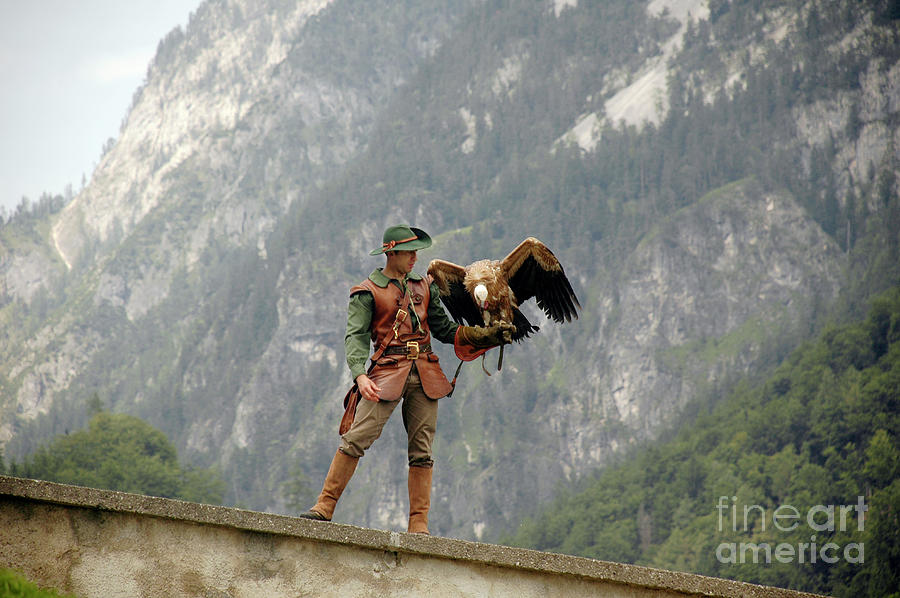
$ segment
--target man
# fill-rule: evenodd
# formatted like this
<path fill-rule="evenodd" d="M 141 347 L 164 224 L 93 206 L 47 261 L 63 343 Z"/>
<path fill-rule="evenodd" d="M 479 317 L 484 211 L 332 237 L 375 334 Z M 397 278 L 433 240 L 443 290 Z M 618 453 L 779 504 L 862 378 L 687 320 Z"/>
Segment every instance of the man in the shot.
<path fill-rule="evenodd" d="M 402 398 L 402 416 L 408 439 L 409 532 L 427 534 L 433 466 L 432 445 L 436 428 L 438 400 L 451 392 L 452 386 L 440 367 L 437 355 L 431 349 L 431 338 L 454 345 L 457 355 L 468 361 L 488 348 L 510 341 L 514 327 L 506 322 L 489 328 L 461 326 L 450 320 L 440 303 L 437 285 L 413 272 L 418 250 L 432 246 L 431 238 L 420 229 L 398 224 L 384 231 L 382 246 L 369 255 L 386 255 L 385 267 L 376 270 L 362 283 L 351 288 L 345 344 L 347 364 L 364 400 L 359 401 L 352 424 L 344 434 L 315 505 L 302 518 L 330 521 L 339 498 L 356 469 L 359 459 L 380 435 L 384 426 Z M 371 340 L 376 348 L 369 369 L 365 369 Z"/>

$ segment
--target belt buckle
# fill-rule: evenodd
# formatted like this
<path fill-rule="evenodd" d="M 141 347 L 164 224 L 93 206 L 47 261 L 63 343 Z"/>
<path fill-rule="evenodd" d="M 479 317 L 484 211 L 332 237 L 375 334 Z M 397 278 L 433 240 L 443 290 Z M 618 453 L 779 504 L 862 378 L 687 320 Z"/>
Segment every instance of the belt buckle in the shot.
<path fill-rule="evenodd" d="M 409 341 L 406 343 L 407 353 L 407 359 L 412 360 L 418 359 L 419 353 L 419 343 L 416 341 Z"/>

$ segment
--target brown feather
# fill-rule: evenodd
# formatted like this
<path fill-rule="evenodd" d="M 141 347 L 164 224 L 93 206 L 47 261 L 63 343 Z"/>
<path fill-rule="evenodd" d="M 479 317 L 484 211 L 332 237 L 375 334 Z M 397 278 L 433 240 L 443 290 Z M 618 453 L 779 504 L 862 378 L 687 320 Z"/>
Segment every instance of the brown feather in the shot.
<path fill-rule="evenodd" d="M 447 261 L 438 259 L 434 259 L 429 264 L 427 272 L 438 285 L 442 296 L 450 294 L 450 283 L 462 283 L 465 277 L 466 271 L 463 267 Z"/>
<path fill-rule="evenodd" d="M 513 323 L 518 328 L 513 338 L 518 341 L 539 329 L 532 325 L 518 308 L 522 303 L 534 297 L 540 309 L 550 318 L 557 322 L 569 321 L 578 317 L 576 307 L 581 307 L 559 262 L 551 250 L 535 237 L 528 237 L 502 260 L 479 260 L 464 268 L 443 260 L 433 260 L 427 269 L 441 291 L 441 298 L 453 318 L 458 321 L 464 320 L 471 325 L 494 323 L 500 320 Z M 484 318 L 482 308 L 475 299 L 474 290 L 478 284 L 484 284 L 488 291 L 488 300 L 485 309 L 490 315 L 489 322 Z"/>
<path fill-rule="evenodd" d="M 502 260 L 501 267 L 508 279 L 514 276 L 528 258 L 533 258 L 542 269 L 546 271 L 562 271 L 562 267 L 558 260 L 549 248 L 540 241 L 533 237 L 529 237 L 521 243 Z"/>

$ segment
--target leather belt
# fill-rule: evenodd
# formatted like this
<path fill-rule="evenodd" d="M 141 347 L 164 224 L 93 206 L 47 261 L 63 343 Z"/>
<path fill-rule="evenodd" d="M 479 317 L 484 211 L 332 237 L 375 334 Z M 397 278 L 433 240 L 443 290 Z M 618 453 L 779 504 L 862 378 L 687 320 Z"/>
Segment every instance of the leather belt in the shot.
<path fill-rule="evenodd" d="M 420 354 L 431 353 L 431 347 L 430 343 L 421 345 L 416 341 L 409 341 L 403 346 L 391 346 L 386 348 L 383 355 L 406 355 L 407 359 L 414 360 L 418 358 Z"/>

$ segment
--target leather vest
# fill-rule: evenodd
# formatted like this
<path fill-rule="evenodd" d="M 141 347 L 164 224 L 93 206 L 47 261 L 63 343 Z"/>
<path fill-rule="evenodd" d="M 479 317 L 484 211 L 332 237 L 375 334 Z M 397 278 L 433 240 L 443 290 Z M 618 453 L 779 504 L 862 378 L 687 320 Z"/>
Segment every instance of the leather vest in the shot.
<path fill-rule="evenodd" d="M 425 346 L 430 346 L 431 338 L 427 320 L 427 312 L 430 299 L 430 277 L 422 280 L 406 279 L 411 298 L 408 307 L 415 311 L 417 323 L 421 323 L 421 329 L 413 323 L 413 318 L 408 315 L 402 320 L 395 335 L 394 328 L 398 311 L 402 304 L 403 294 L 396 284 L 390 283 L 385 287 L 380 287 L 369 279 L 351 288 L 350 296 L 366 290 L 372 294 L 375 302 L 371 326 L 372 341 L 376 349 L 387 339 L 387 349 L 367 375 L 381 388 L 380 399 L 385 400 L 397 400 L 401 397 L 413 364 L 415 363 L 425 394 L 435 400 L 449 394 L 453 388 L 440 367 L 438 356 Z M 405 353 L 399 352 L 408 349 L 408 343 L 418 343 L 419 353 L 416 359 L 408 358 L 415 354 L 415 350 Z"/>

